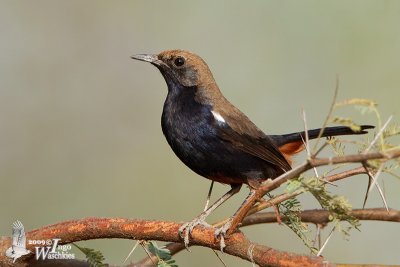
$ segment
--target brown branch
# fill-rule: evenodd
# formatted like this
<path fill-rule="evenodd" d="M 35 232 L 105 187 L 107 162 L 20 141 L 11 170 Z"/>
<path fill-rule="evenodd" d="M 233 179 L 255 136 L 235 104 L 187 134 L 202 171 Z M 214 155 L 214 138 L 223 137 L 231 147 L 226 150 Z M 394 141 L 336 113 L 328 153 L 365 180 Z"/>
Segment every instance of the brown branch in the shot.
<path fill-rule="evenodd" d="M 44 240 L 56 238 L 61 238 L 60 244 L 64 244 L 86 240 L 108 238 L 118 238 L 142 240 L 155 240 L 171 242 L 180 242 L 181 240 L 178 234 L 178 230 L 181 225 L 173 222 L 157 221 L 136 220 L 117 218 L 87 218 L 85 219 L 68 221 L 44 227 L 31 231 L 26 234 L 28 240 Z M 236 256 L 249 261 L 253 261 L 260 266 L 264 266 L 268 265 L 275 266 L 303 266 L 333 266 L 320 257 L 314 257 L 279 251 L 266 246 L 250 242 L 241 232 L 236 232 L 226 239 L 225 253 Z M 214 249 L 219 249 L 219 242 L 214 239 L 214 229 L 201 227 L 196 227 L 192 234 L 191 245 L 198 245 L 208 247 Z M 4 253 L 6 249 L 10 247 L 10 238 L 3 237 L 0 241 L 0 266 L 11 266 L 11 259 L 5 257 Z M 26 249 L 34 250 L 34 246 L 28 244 Z M 23 259 L 28 260 L 27 255 Z"/>
<path fill-rule="evenodd" d="M 229 230 L 226 232 L 229 234 L 236 230 L 239 225 L 252 208 L 255 202 L 260 199 L 269 192 L 277 188 L 288 180 L 296 178 L 302 173 L 310 169 L 321 166 L 345 163 L 349 163 L 366 162 L 367 160 L 380 159 L 389 160 L 400 156 L 400 149 L 394 149 L 381 152 L 376 152 L 364 154 L 355 154 L 351 155 L 326 158 L 310 158 L 304 163 L 272 180 L 270 179 L 265 182 L 246 199 L 246 205 L 242 206 L 236 213 L 237 214 L 232 221 Z"/>
<path fill-rule="evenodd" d="M 354 210 L 349 214 L 360 220 L 372 220 L 379 221 L 396 222 L 400 222 L 400 211 L 391 209 L 389 212 L 385 209 L 381 208 L 373 208 L 369 209 L 358 209 Z M 309 210 L 299 213 L 302 222 L 318 224 L 324 225 L 329 223 L 329 212 L 324 210 Z M 277 217 L 275 212 L 264 212 L 262 213 L 257 213 L 246 217 L 242 223 L 241 227 L 250 226 L 255 224 L 270 223 L 277 223 Z M 180 243 L 171 243 L 166 246 L 170 251 L 172 255 L 176 254 L 181 251 L 185 249 L 184 245 Z M 148 266 L 152 263 L 152 259 L 147 257 L 141 261 L 133 265 L 128 265 L 131 267 Z M 153 261 L 157 259 L 154 256 Z M 281 219 L 285 219 L 284 215 Z"/>
<path fill-rule="evenodd" d="M 280 203 L 296 196 L 303 192 L 294 192 L 292 193 L 284 193 L 273 198 L 267 201 L 264 201 L 255 206 L 248 212 L 247 216 L 249 216 L 267 208 L 271 207 Z M 324 178 L 327 182 L 334 182 L 340 180 L 360 174 L 365 174 L 366 172 L 365 168 L 361 166 L 353 169 L 347 170 L 343 172 L 331 175 Z M 185 248 L 184 244 L 178 243 L 170 243 L 165 246 L 171 251 L 171 255 L 177 254 Z M 134 265 L 130 265 L 131 267 L 138 266 L 148 266 L 148 264 L 151 264 L 151 260 L 147 257 L 138 263 Z M 219 227 L 228 221 L 227 220 L 223 220 L 212 225 L 215 227 Z"/>
<path fill-rule="evenodd" d="M 121 238 L 139 240 L 156 240 L 170 242 L 181 242 L 178 232 L 180 224 L 172 222 L 118 219 L 120 218 L 87 218 L 89 219 L 75 220 L 60 223 L 35 230 L 27 233 L 27 240 L 45 240 L 55 238 L 61 238 L 61 244 L 63 244 L 85 240 L 107 238 Z M 275 250 L 269 247 L 253 243 L 247 239 L 241 232 L 235 232 L 226 239 L 225 253 L 232 255 L 237 256 L 262 266 L 266 265 L 287 266 L 330 266 L 325 262 L 323 262 L 323 258 L 306 256 Z M 396 157 L 400 157 L 400 149 L 394 149 L 383 152 L 378 152 L 320 159 L 318 158 L 311 158 L 306 162 L 275 179 L 267 181 L 259 190 L 257 195 L 262 195 L 278 187 L 285 182 L 296 177 L 302 173 L 310 169 L 318 166 L 353 162 L 363 162 L 374 159 L 381 159 L 388 160 Z M 198 245 L 208 247 L 214 249 L 219 249 L 220 244 L 214 238 L 214 233 L 212 228 L 206 228 L 196 227 L 193 232 L 191 241 L 191 245 Z M 10 247 L 10 238 L 4 237 L 0 239 L 0 266 L 11 266 L 11 259 L 5 257 L 5 250 Z M 261 205 L 265 204 L 270 205 L 283 201 L 287 198 L 295 196 L 297 194 L 289 195 L 283 194 L 257 206 L 252 212 L 258 211 Z M 365 172 L 365 168 L 359 169 L 360 168 L 343 173 L 331 176 L 335 181 L 355 174 Z M 19 262 L 30 258 L 26 256 L 18 260 Z M 28 245 L 27 248 L 33 250 L 32 245 Z M 252 251 L 251 256 L 248 251 Z"/>
<path fill-rule="evenodd" d="M 349 162 L 364 162 L 371 159 L 392 159 L 400 156 L 400 149 L 389 151 L 384 153 L 380 152 L 365 154 L 359 154 L 323 159 L 313 158 L 301 165 L 282 175 L 276 179 L 268 183 L 261 189 L 265 192 L 269 192 L 278 187 L 285 182 L 296 177 L 302 173 L 314 167 L 325 165 L 337 164 Z M 303 192 L 294 192 L 292 193 L 285 193 L 263 202 L 249 210 L 247 216 L 267 208 L 278 204 L 284 201 L 294 197 L 302 193 Z M 356 175 L 366 173 L 365 167 L 359 167 L 326 177 L 325 180 L 329 182 L 333 182 Z M 184 245 L 177 243 L 178 244 L 171 243 L 167 244 L 167 248 L 171 249 L 171 253 L 174 254 L 184 249 Z M 147 258 L 142 260 L 137 266 L 144 266 L 151 260 Z M 213 225 L 213 226 L 218 227 L 224 224 L 228 220 L 224 220 Z"/>
<path fill-rule="evenodd" d="M 360 167 L 356 168 L 339 173 L 328 176 L 324 178 L 326 180 L 330 182 L 334 182 L 337 181 L 350 177 L 361 174 L 363 174 L 367 173 L 364 167 Z"/>
<path fill-rule="evenodd" d="M 273 180 L 268 181 L 259 189 L 265 192 L 269 192 L 279 187 L 280 185 L 289 180 L 297 177 L 301 174 L 312 168 L 327 165 L 331 165 L 345 163 L 355 163 L 364 162 L 368 160 L 372 160 L 381 159 L 389 160 L 395 158 L 400 157 L 400 149 L 393 149 L 382 152 L 376 152 L 365 154 L 356 154 L 344 156 L 340 156 L 327 158 L 313 158 L 309 159 L 304 163 L 289 171 L 285 173 Z"/>
<path fill-rule="evenodd" d="M 400 211 L 391 209 L 388 211 L 383 208 L 373 208 L 371 209 L 357 209 L 353 210 L 348 214 L 360 220 L 372 220 L 379 221 L 396 222 L 400 222 Z M 302 222 L 309 223 L 320 224 L 324 225 L 330 222 L 329 217 L 329 212 L 325 210 L 307 210 L 299 213 L 299 218 L 300 216 Z M 247 226 L 256 224 L 267 223 L 276 223 L 277 221 L 275 212 L 262 212 L 246 217 L 241 226 Z M 286 219 L 283 215 L 282 220 Z"/>
<path fill-rule="evenodd" d="M 258 205 L 253 207 L 249 212 L 243 223 L 243 225 L 246 220 L 246 218 L 260 211 L 278 204 L 284 201 L 294 197 L 302 193 L 303 192 L 295 192 L 291 193 L 284 193 L 273 198 L 267 201 L 262 202 Z M 365 174 L 366 172 L 365 168 L 361 166 L 353 169 L 347 170 L 343 172 L 331 175 L 324 178 L 327 182 L 334 182 L 340 180 L 360 174 Z M 170 243 L 165 246 L 171 251 L 171 255 L 177 254 L 185 248 L 184 244 L 178 243 Z M 130 265 L 131 267 L 138 266 L 147 266 L 151 264 L 151 260 L 147 257 L 138 263 L 134 265 Z M 222 221 L 218 222 L 213 225 L 214 227 L 218 227 L 224 224 L 227 220 Z M 273 217 L 276 219 L 276 216 Z"/>
<path fill-rule="evenodd" d="M 260 211 L 278 204 L 282 202 L 295 197 L 305 192 L 303 191 L 297 191 L 290 193 L 284 193 L 274 197 L 266 201 L 261 202 L 259 205 L 255 206 L 249 211 L 248 215 L 250 215 Z M 364 167 L 359 167 L 357 168 L 356 168 L 339 173 L 328 176 L 323 179 L 327 181 L 328 182 L 334 182 L 340 180 L 360 174 L 364 174 L 367 173 L 367 172 Z"/>

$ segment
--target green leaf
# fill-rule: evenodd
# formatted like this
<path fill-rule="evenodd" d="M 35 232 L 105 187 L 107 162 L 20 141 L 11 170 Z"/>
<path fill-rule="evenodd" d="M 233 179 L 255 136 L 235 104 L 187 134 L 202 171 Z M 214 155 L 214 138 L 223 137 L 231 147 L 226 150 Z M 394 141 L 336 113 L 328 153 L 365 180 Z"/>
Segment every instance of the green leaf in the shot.
<path fill-rule="evenodd" d="M 339 107 L 348 105 L 361 106 L 368 107 L 371 109 L 373 109 L 377 107 L 377 103 L 374 101 L 369 99 L 353 98 L 352 99 L 348 99 L 341 102 L 336 103 L 335 106 L 335 107 Z"/>
<path fill-rule="evenodd" d="M 293 179 L 294 180 L 290 180 L 287 184 L 286 189 L 286 193 L 290 194 L 294 192 L 300 188 L 302 184 L 299 180 Z"/>
<path fill-rule="evenodd" d="M 312 241 L 307 234 L 311 231 L 308 229 L 308 225 L 302 222 L 299 216 L 299 213 L 302 209 L 300 202 L 296 198 L 292 198 L 279 204 L 279 212 L 284 216 L 283 223 L 291 229 L 303 242 L 313 253 L 317 253 L 319 251 L 312 245 Z"/>
<path fill-rule="evenodd" d="M 171 251 L 164 247 L 158 247 L 157 243 L 154 241 L 150 241 L 147 246 L 148 250 L 158 258 L 157 267 L 178 267 L 178 266 L 172 258 Z"/>
<path fill-rule="evenodd" d="M 359 221 L 355 217 L 350 215 L 352 208 L 350 204 L 347 199 L 342 196 L 335 195 L 330 193 L 326 189 L 325 183 L 319 179 L 315 177 L 313 177 L 304 182 L 303 185 L 317 200 L 322 208 L 330 212 L 329 218 L 332 222 L 336 222 L 336 225 L 340 225 L 340 221 L 345 221 L 349 223 L 351 227 L 357 229 L 360 225 Z M 340 228 L 344 234 L 348 235 L 348 230 Z"/>
<path fill-rule="evenodd" d="M 344 144 L 340 142 L 337 138 L 333 137 L 332 137 L 328 139 L 327 142 L 331 147 L 336 156 L 344 156 L 345 154 L 345 148 Z"/>
<path fill-rule="evenodd" d="M 391 125 L 387 127 L 383 132 L 383 136 L 385 139 L 389 137 L 400 135 L 400 126 L 398 125 Z"/>
<path fill-rule="evenodd" d="M 78 246 L 77 244 L 73 243 L 72 243 L 75 247 L 79 249 L 86 257 L 87 263 L 92 267 L 106 267 L 109 265 L 104 263 L 103 262 L 105 259 L 102 253 L 102 252 L 89 248 Z"/>

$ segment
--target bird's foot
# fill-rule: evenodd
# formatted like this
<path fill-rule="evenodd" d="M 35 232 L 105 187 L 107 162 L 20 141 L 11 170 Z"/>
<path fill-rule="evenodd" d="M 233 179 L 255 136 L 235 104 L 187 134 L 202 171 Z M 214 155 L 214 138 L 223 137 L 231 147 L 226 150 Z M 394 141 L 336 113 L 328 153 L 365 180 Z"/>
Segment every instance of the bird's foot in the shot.
<path fill-rule="evenodd" d="M 189 242 L 189 238 L 191 235 L 193 230 L 196 226 L 201 225 L 205 227 L 213 227 L 206 222 L 205 223 L 206 214 L 202 213 L 191 221 L 189 222 L 184 223 L 179 229 L 179 234 L 181 238 L 183 238 L 186 249 L 188 249 Z"/>
<path fill-rule="evenodd" d="M 222 253 L 226 245 L 225 244 L 225 237 L 226 237 L 228 233 L 227 233 L 230 229 L 232 225 L 233 218 L 231 217 L 224 225 L 216 229 L 214 233 L 214 237 L 217 241 L 218 237 L 220 240 L 220 249 Z"/>

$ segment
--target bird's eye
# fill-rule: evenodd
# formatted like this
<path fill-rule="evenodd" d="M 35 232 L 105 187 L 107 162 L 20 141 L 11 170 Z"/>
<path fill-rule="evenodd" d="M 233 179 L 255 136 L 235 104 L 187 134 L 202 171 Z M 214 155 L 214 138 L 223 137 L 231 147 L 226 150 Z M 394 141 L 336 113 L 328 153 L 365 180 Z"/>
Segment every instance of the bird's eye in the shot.
<path fill-rule="evenodd" d="M 180 67 L 184 65 L 185 61 L 186 60 L 182 57 L 178 57 L 174 60 L 174 64 L 178 67 Z"/>

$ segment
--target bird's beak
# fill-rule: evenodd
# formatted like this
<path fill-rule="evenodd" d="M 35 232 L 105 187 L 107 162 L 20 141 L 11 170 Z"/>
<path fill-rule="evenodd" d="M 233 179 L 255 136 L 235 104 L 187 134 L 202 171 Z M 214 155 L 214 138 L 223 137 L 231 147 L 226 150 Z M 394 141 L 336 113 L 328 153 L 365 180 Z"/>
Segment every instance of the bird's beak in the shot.
<path fill-rule="evenodd" d="M 151 63 L 158 66 L 159 65 L 162 63 L 158 58 L 157 55 L 147 54 L 139 54 L 131 56 L 132 59 L 134 59 Z"/>

